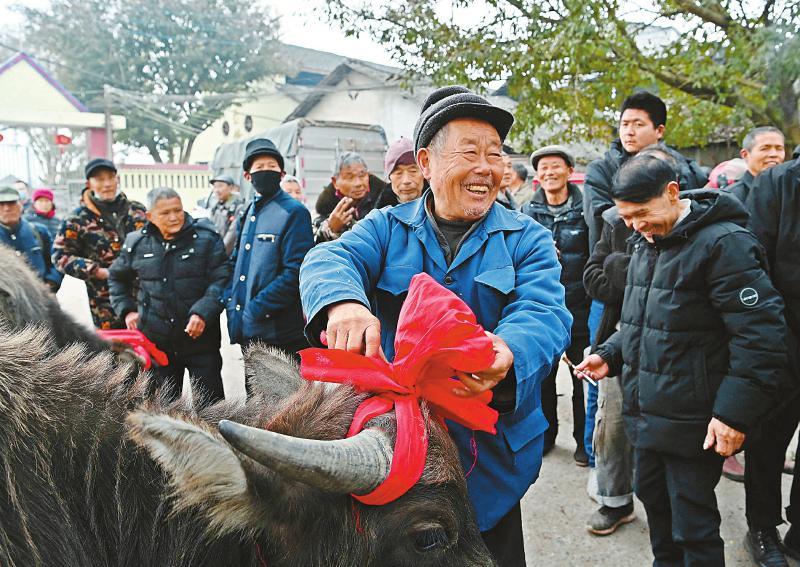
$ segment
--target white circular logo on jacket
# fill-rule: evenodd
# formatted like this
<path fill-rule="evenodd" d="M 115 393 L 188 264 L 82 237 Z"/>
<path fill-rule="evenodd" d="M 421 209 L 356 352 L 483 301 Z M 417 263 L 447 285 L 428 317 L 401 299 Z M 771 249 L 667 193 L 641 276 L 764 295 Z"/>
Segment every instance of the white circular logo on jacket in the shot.
<path fill-rule="evenodd" d="M 758 302 L 759 298 L 758 292 L 754 289 L 749 287 L 741 290 L 740 293 L 740 300 L 742 304 L 748 307 L 752 307 Z"/>

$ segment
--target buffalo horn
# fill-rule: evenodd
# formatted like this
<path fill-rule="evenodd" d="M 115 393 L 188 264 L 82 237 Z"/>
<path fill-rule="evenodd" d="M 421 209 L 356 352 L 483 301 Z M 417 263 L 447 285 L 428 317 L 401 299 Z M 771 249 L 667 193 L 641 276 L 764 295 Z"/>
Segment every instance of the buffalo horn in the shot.
<path fill-rule="evenodd" d="M 221 419 L 219 426 L 220 434 L 235 448 L 256 461 L 289 479 L 299 481 L 328 492 L 366 494 L 374 489 L 388 477 L 393 453 L 391 441 L 385 433 L 374 429 L 367 429 L 350 438 L 337 440 L 315 440 L 293 437 Z"/>

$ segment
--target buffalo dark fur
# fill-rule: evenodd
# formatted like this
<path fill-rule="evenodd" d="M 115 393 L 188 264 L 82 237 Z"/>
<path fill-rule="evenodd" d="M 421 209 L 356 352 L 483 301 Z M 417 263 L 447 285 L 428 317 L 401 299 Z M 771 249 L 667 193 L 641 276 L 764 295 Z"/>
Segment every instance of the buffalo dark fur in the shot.
<path fill-rule="evenodd" d="M 330 440 L 344 438 L 357 404 L 364 398 L 348 387 L 331 388 L 321 384 L 301 382 L 295 366 L 272 351 L 256 348 L 245 356 L 250 375 L 267 368 L 280 370 L 260 373 L 264 380 L 252 382 L 254 394 L 247 402 L 222 402 L 200 409 L 184 398 L 169 403 L 161 390 L 146 398 L 148 374 L 125 380 L 132 368 L 114 367 L 112 354 L 91 354 L 79 343 L 57 350 L 48 331 L 29 327 L 20 331 L 0 325 L 0 542 L 0 566 L 111 566 L 115 565 L 304 567 L 493 565 L 475 525 L 455 447 L 441 426 L 429 419 L 430 449 L 422 479 L 403 497 L 385 506 L 362 506 L 348 495 L 327 493 L 282 476 L 232 449 L 216 431 L 222 418 L 298 437 Z M 386 415 L 369 423 L 394 435 L 393 415 Z M 272 382 L 281 394 L 263 395 Z"/>
<path fill-rule="evenodd" d="M 79 342 L 94 352 L 109 350 L 110 344 L 76 321 L 68 314 L 62 311 L 54 295 L 33 271 L 24 259 L 16 254 L 14 250 L 0 243 L 0 320 L 4 320 L 13 328 L 20 329 L 30 324 L 35 324 L 48 329 L 52 345 L 59 349 L 71 344 Z"/>

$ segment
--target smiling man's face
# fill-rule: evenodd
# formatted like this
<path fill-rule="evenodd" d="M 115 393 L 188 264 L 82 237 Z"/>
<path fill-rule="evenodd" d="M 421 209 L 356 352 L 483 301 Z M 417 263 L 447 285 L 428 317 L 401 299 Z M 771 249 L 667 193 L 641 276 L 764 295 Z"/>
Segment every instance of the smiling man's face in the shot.
<path fill-rule="evenodd" d="M 765 132 L 756 136 L 755 141 L 751 150 L 743 149 L 740 154 L 744 160 L 750 173 L 755 176 L 767 169 L 784 162 L 785 156 L 785 140 L 783 136 L 775 132 Z"/>
<path fill-rule="evenodd" d="M 502 142 L 496 129 L 487 122 L 473 119 L 463 118 L 448 122 L 445 140 L 441 148 L 431 147 L 419 149 L 417 159 L 425 178 L 429 180 L 433 194 L 436 214 L 445 220 L 472 221 L 484 216 L 495 201 L 504 171 L 502 156 Z"/>

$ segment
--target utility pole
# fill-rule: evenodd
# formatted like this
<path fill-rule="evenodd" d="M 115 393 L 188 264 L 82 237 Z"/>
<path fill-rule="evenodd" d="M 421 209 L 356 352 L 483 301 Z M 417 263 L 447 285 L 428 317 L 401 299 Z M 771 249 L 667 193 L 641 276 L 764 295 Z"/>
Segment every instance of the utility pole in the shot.
<path fill-rule="evenodd" d="M 106 149 L 106 158 L 113 161 L 113 134 L 111 110 L 111 87 L 106 84 L 103 88 L 104 107 L 105 115 L 105 127 Z"/>

